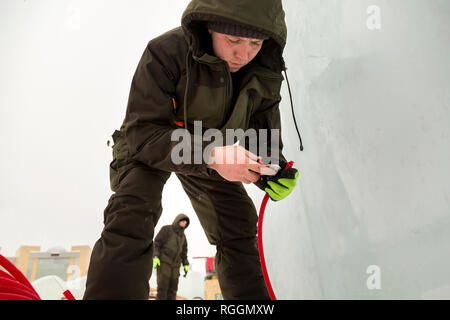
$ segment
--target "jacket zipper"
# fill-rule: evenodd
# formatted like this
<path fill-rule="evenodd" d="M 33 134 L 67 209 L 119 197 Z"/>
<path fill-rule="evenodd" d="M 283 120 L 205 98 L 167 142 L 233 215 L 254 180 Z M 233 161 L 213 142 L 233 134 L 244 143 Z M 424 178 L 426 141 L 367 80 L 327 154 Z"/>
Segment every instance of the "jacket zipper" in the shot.
<path fill-rule="evenodd" d="M 226 121 L 227 123 L 228 119 L 225 119 L 226 115 L 227 105 L 228 101 L 233 100 L 228 98 L 231 98 L 233 95 L 233 91 L 232 93 L 233 88 L 231 74 L 227 63 L 225 61 L 225 72 L 227 76 L 227 80 L 225 94 L 225 99 L 223 109 L 223 113 L 222 118 L 225 123 Z M 234 108 L 234 106 L 230 106 L 230 108 Z M 231 112 L 232 114 L 232 109 Z"/>

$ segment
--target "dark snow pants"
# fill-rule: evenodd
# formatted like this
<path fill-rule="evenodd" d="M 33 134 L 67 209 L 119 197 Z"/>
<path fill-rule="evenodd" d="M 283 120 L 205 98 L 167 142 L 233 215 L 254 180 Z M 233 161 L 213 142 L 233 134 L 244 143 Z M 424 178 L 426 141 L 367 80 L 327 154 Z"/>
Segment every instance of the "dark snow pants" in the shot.
<path fill-rule="evenodd" d="M 151 168 L 139 163 L 134 163 L 126 173 L 122 172 L 116 189 L 104 211 L 104 229 L 92 252 L 89 268 L 84 299 L 149 299 L 149 281 L 152 271 L 153 245 L 154 229 L 162 212 L 161 197 L 164 185 L 171 173 Z M 216 246 L 216 268 L 221 289 L 224 299 L 269 299 L 262 273 L 257 247 L 257 215 L 255 207 L 241 183 L 227 181 L 218 176 L 213 178 L 176 174 L 189 198 L 210 243 Z"/>
<path fill-rule="evenodd" d="M 179 277 L 180 276 L 179 272 L 180 268 L 178 267 L 173 267 L 166 263 L 162 262 L 161 261 L 161 265 L 157 269 L 157 300 L 176 300 L 176 296 L 178 287 Z"/>

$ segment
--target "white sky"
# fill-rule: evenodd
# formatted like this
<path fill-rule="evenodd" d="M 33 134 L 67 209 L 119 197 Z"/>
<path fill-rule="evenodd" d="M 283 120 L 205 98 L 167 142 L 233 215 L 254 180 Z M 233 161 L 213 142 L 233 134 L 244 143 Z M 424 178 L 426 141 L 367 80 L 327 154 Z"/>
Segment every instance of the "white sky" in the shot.
<path fill-rule="evenodd" d="M 125 112 L 131 80 L 140 57 L 148 41 L 154 37 L 179 25 L 182 13 L 188 1 L 181 0 L 151 1 L 145 0 L 123 1 L 66 1 L 0 0 L 0 129 L 3 147 L 0 170 L 0 245 L 2 254 L 13 257 L 20 245 L 41 245 L 42 251 L 59 245 L 69 250 L 71 245 L 94 245 L 103 227 L 103 211 L 110 195 L 108 166 L 111 159 L 111 149 L 106 143 L 113 131 L 120 126 Z M 192 223 L 186 231 L 189 243 L 190 256 L 214 256 L 215 248 L 209 245 L 189 201 L 174 174 L 166 184 L 163 196 L 163 214 L 156 229 L 171 222 L 178 213 L 183 212 L 190 216 Z"/>

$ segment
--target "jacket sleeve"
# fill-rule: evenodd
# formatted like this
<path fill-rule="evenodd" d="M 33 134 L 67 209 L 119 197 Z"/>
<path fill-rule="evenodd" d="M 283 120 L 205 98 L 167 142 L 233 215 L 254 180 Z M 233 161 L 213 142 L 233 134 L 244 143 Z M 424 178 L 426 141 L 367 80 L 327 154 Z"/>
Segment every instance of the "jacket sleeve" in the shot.
<path fill-rule="evenodd" d="M 154 247 L 153 256 L 161 258 L 161 250 L 165 242 L 166 243 L 167 242 L 168 234 L 168 228 L 165 226 L 161 228 L 154 240 Z"/>
<path fill-rule="evenodd" d="M 257 111 L 252 116 L 249 123 L 249 128 L 255 129 L 258 133 L 259 129 L 266 129 L 267 135 L 267 141 L 259 141 L 263 137 L 258 134 L 258 149 L 257 151 L 258 155 L 263 156 L 263 161 L 269 159 L 271 163 L 285 162 L 286 160 L 282 152 L 283 150 L 283 145 L 281 131 L 281 126 L 279 105 L 280 101 L 263 99 Z M 278 146 L 277 148 L 274 144 L 274 150 L 272 150 L 272 139 Z M 260 149 L 261 145 L 267 146 L 266 151 Z M 273 135 L 272 129 L 278 131 L 279 134 Z M 246 149 L 250 150 L 247 143 Z"/>
<path fill-rule="evenodd" d="M 189 265 L 189 262 L 187 258 L 187 249 L 188 251 L 187 244 L 187 240 L 185 236 L 184 237 L 185 242 L 184 240 L 183 248 L 181 253 L 182 265 Z"/>
<path fill-rule="evenodd" d="M 173 54 L 168 54 L 162 44 L 150 42 L 143 53 L 132 80 L 124 124 L 125 137 L 131 158 L 154 168 L 170 172 L 175 172 L 185 174 L 211 175 L 203 158 L 201 164 L 193 164 L 187 163 L 175 164 L 171 157 L 172 150 L 180 141 L 172 141 L 171 136 L 177 128 L 174 124 L 173 101 L 177 79 L 179 78 L 182 61 L 177 61 Z M 185 151 L 190 153 L 193 160 L 194 143 L 204 145 L 200 138 L 195 139 L 193 134 L 189 134 L 185 142 L 192 147 L 188 149 L 182 149 L 181 154 Z"/>

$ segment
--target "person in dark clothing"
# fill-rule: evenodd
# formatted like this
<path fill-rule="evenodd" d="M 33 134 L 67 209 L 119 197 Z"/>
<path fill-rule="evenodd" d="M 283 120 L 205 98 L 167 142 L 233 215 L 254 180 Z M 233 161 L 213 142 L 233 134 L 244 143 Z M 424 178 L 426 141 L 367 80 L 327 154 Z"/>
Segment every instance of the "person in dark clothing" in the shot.
<path fill-rule="evenodd" d="M 171 225 L 163 226 L 157 235 L 154 240 L 154 249 L 153 268 L 157 268 L 157 300 L 175 300 L 178 287 L 179 275 L 179 271 L 181 264 L 184 268 L 185 276 L 187 275 L 189 268 L 189 263 L 187 257 L 188 246 L 184 231 L 189 225 L 189 218 L 183 214 L 178 214 Z"/>
<path fill-rule="evenodd" d="M 162 212 L 161 197 L 164 186 L 171 173 L 175 173 L 190 200 L 209 241 L 217 250 L 215 262 L 223 299 L 269 299 L 261 268 L 257 245 L 257 211 L 243 184 L 254 184 L 269 194 L 272 200 L 282 200 L 290 194 L 296 185 L 298 174 L 296 168 L 286 168 L 286 160 L 282 153 L 281 133 L 273 144 L 272 139 L 281 129 L 279 104 L 281 100 L 280 91 L 283 79 L 281 72 L 286 69 L 282 55 L 286 42 L 287 31 L 281 0 L 192 0 L 184 11 L 180 26 L 150 41 L 144 51 L 132 81 L 126 114 L 120 129 L 113 133 L 113 160 L 110 165 L 110 180 L 113 193 L 104 212 L 104 229 L 92 252 L 88 273 L 84 299 L 148 299 L 151 263 L 155 248 L 153 240 L 154 229 Z M 212 128 L 224 134 L 229 131 L 268 131 L 268 140 L 256 140 L 257 152 L 249 152 L 251 146 L 249 141 L 215 146 L 208 150 L 210 142 L 197 137 Z M 182 149 L 183 156 L 192 161 L 174 161 L 173 152 L 179 144 L 172 136 L 181 130 L 190 148 Z M 276 174 L 265 165 L 269 163 L 281 166 Z M 195 124 L 201 120 L 202 132 L 196 133 Z M 270 156 L 263 154 L 261 145 L 271 150 Z M 230 150 L 235 158 L 223 160 Z M 262 179 L 263 174 L 273 175 L 270 180 Z M 199 150 L 204 157 L 196 159 Z M 243 157 L 243 162 L 235 161 Z"/>

